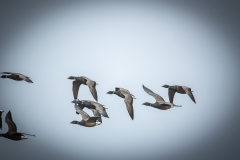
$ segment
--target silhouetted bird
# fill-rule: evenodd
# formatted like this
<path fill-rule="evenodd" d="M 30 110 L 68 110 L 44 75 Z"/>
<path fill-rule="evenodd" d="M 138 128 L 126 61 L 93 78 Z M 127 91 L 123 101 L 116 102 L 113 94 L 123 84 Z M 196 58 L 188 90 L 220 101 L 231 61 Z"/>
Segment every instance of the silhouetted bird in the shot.
<path fill-rule="evenodd" d="M 95 117 L 96 116 L 100 116 L 102 115 L 104 117 L 109 118 L 109 117 L 106 111 L 106 110 L 108 108 L 103 105 L 97 102 L 92 101 L 88 100 L 81 100 L 81 101 L 79 100 L 75 101 L 77 100 L 73 100 L 72 103 L 77 103 L 81 109 L 81 110 L 85 107 L 91 110 L 92 110 L 92 111 Z M 98 121 L 102 123 L 101 116 L 98 120 Z"/>
<path fill-rule="evenodd" d="M 12 140 L 17 140 L 15 141 L 20 140 L 26 139 L 28 138 L 23 135 L 27 135 L 34 136 L 36 135 L 32 135 L 24 133 L 17 132 L 17 127 L 15 123 L 14 123 L 12 119 L 11 113 L 10 111 L 6 114 L 5 119 L 6 124 L 7 122 L 8 128 L 8 132 L 4 134 L 0 134 L 0 138 L 1 136 Z"/>
<path fill-rule="evenodd" d="M 156 102 L 155 103 L 151 103 L 147 102 L 143 103 L 143 105 L 150 106 L 158 109 L 165 110 L 172 108 L 176 106 L 177 107 L 181 107 L 181 106 L 166 102 L 164 100 L 161 96 L 155 93 L 147 88 L 143 85 L 143 88 L 145 92 L 152 96 L 156 99 Z"/>
<path fill-rule="evenodd" d="M 87 127 L 93 127 L 101 124 L 102 123 L 97 121 L 97 119 L 100 117 L 90 117 L 87 113 L 83 111 L 76 105 L 75 104 L 75 108 L 78 113 L 82 116 L 82 120 L 80 122 L 75 120 L 70 123 L 72 124 L 76 124 L 81 125 Z"/>
<path fill-rule="evenodd" d="M 133 121 L 134 117 L 134 112 L 132 104 L 133 104 L 133 99 L 136 99 L 134 95 L 133 95 L 127 90 L 123 88 L 119 88 L 117 87 L 116 86 L 115 91 L 110 91 L 106 93 L 109 94 L 115 94 L 122 98 L 124 98 L 124 101 L 125 103 L 129 114 Z"/>
<path fill-rule="evenodd" d="M 190 90 L 192 89 L 186 86 L 182 86 L 176 85 L 172 86 L 166 85 L 164 85 L 161 87 L 168 88 L 168 92 L 169 98 L 170 103 L 173 103 L 174 96 L 176 92 L 179 93 L 184 94 L 188 94 L 188 95 L 192 100 L 195 104 L 196 103 L 195 99 L 192 93 L 194 91 Z"/>
<path fill-rule="evenodd" d="M 3 78 L 7 78 L 18 81 L 22 81 L 23 80 L 30 83 L 34 83 L 30 80 L 30 77 L 24 75 L 19 73 L 5 72 L 4 72 L 0 73 L 1 74 L 5 74 L 0 77 Z"/>
<path fill-rule="evenodd" d="M 96 101 L 98 101 L 96 88 L 95 88 L 97 84 L 96 82 L 88 78 L 83 76 L 79 77 L 70 76 L 68 79 L 74 80 L 73 83 L 72 88 L 74 99 L 77 99 L 78 95 L 79 88 L 81 84 L 87 85 L 89 88 L 92 95 Z"/>
<path fill-rule="evenodd" d="M 3 112 L 5 111 L 1 110 L 0 111 L 0 129 L 2 129 L 2 117 L 1 117 Z"/>

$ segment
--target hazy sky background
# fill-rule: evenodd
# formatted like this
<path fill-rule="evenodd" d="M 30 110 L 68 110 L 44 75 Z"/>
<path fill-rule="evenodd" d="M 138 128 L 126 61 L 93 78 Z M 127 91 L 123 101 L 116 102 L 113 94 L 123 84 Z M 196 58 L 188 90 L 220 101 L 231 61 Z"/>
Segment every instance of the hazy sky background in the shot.
<path fill-rule="evenodd" d="M 8 79 L 0 79 L 0 95 L 1 109 L 6 111 L 2 114 L 3 122 L 7 111 L 11 110 L 13 118 L 20 132 L 36 134 L 37 138 L 26 136 L 30 139 L 16 142 L 0 137 L 0 148 L 1 158 L 10 160 L 21 159 L 57 159 L 61 160 L 70 159 L 130 159 L 165 159 L 169 160 L 240 159 L 239 149 L 240 145 L 239 106 L 239 44 L 240 38 L 239 33 L 239 4 L 222 2 L 186 2 L 132 1 L 128 2 L 92 1 L 20 2 L 6 2 L 0 2 L 0 71 L 18 72 L 29 76 L 34 83 L 19 82 Z M 72 81 L 66 78 L 70 76 L 85 76 L 97 82 L 98 102 L 108 107 L 109 119 L 102 117 L 103 123 L 99 126 L 92 128 L 69 124 L 73 120 L 81 120 L 81 116 L 75 114 L 74 105 L 70 103 L 73 99 L 72 90 Z M 196 100 L 195 105 L 187 95 L 175 94 L 174 103 L 184 107 L 164 111 L 141 105 L 145 102 L 155 103 L 155 99 L 143 91 L 142 84 L 161 96 L 168 102 L 168 91 L 161 85 L 185 85 L 191 87 Z M 134 121 L 129 116 L 123 99 L 115 95 L 105 94 L 116 87 L 127 88 L 136 98 L 133 103 L 134 111 Z M 80 87 L 78 96 L 80 100 L 94 100 L 87 86 Z M 7 132 L 7 126 L 4 121 L 1 133 Z M 84 110 L 92 116 L 92 111 Z"/>

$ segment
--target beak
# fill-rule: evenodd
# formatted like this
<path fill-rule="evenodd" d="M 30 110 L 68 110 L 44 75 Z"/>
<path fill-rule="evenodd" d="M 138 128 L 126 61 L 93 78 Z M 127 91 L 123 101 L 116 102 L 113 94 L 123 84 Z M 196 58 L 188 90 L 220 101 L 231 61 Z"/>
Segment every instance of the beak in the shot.
<path fill-rule="evenodd" d="M 106 109 L 108 109 L 108 107 L 104 106 L 102 106 Z"/>
<path fill-rule="evenodd" d="M 98 83 L 95 84 L 98 85 Z"/>

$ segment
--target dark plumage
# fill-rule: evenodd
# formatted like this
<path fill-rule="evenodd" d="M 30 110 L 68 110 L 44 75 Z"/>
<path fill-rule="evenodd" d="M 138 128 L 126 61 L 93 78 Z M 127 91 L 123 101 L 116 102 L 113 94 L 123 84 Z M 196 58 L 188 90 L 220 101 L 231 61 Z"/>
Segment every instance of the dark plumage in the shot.
<path fill-rule="evenodd" d="M 2 129 L 2 117 L 1 117 L 3 112 L 5 111 L 1 110 L 0 111 L 0 129 Z"/>
<path fill-rule="evenodd" d="M 6 114 L 5 119 L 6 124 L 7 122 L 8 128 L 8 132 L 4 134 L 0 134 L 0 136 L 13 140 L 17 141 L 20 140 L 26 139 L 28 138 L 23 135 L 27 135 L 34 136 L 36 135 L 32 135 L 24 133 L 17 132 L 17 127 L 15 123 L 13 122 L 11 113 L 10 111 Z"/>
<path fill-rule="evenodd" d="M 136 99 L 134 95 L 133 95 L 127 90 L 123 88 L 119 88 L 117 87 L 116 86 L 115 91 L 110 91 L 106 93 L 109 94 L 115 94 L 122 98 L 124 98 L 124 101 L 125 103 L 129 114 L 133 121 L 134 117 L 134 112 L 132 104 L 133 104 L 133 99 Z"/>
<path fill-rule="evenodd" d="M 4 72 L 0 73 L 1 74 L 5 74 L 0 77 L 3 78 L 7 78 L 18 81 L 22 81 L 23 80 L 30 83 L 34 83 L 30 80 L 30 77 L 24 75 L 19 73 L 8 72 Z"/>
<path fill-rule="evenodd" d="M 72 88 L 74 99 L 76 100 L 78 96 L 78 93 L 80 85 L 83 84 L 88 86 L 91 93 L 95 100 L 98 101 L 96 88 L 95 88 L 97 84 L 96 82 L 88 78 L 83 76 L 79 77 L 70 76 L 68 79 L 74 80 L 73 83 Z"/>
<path fill-rule="evenodd" d="M 156 99 L 156 102 L 152 104 L 152 103 L 147 102 L 143 103 L 143 105 L 150 106 L 158 109 L 165 110 L 169 109 L 175 107 L 173 106 L 182 107 L 171 103 L 165 102 L 165 100 L 159 95 L 155 93 L 143 85 L 143 88 L 145 92 L 152 96 Z"/>
<path fill-rule="evenodd" d="M 99 117 L 90 117 L 87 113 L 83 111 L 76 105 L 75 104 L 75 108 L 78 113 L 82 116 L 82 120 L 80 122 L 75 120 L 70 123 L 72 124 L 76 124 L 81 125 L 87 127 L 93 127 L 101 124 L 101 122 L 97 122 L 97 121 Z"/>
<path fill-rule="evenodd" d="M 182 94 L 188 94 L 188 95 L 192 100 L 195 104 L 196 103 L 195 99 L 192 93 L 194 91 L 190 90 L 192 89 L 186 86 L 182 86 L 176 85 L 172 86 L 166 85 L 164 85 L 161 87 L 168 88 L 169 99 L 170 103 L 173 103 L 174 96 L 176 92 Z"/>

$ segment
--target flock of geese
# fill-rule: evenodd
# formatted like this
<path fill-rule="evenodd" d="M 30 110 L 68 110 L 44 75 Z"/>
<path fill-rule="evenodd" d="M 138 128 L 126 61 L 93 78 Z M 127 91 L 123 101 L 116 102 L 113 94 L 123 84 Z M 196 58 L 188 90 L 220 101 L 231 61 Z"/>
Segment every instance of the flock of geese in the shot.
<path fill-rule="evenodd" d="M 74 100 L 71 102 L 75 104 L 76 114 L 80 114 L 82 116 L 82 120 L 80 121 L 75 120 L 70 123 L 75 124 L 81 125 L 87 127 L 93 127 L 101 124 L 102 122 L 101 117 L 109 118 L 109 117 L 106 111 L 108 108 L 98 102 L 98 99 L 96 87 L 97 83 L 94 81 L 84 76 L 77 77 L 71 76 L 67 79 L 73 80 L 72 85 L 72 89 Z M 158 109 L 165 110 L 175 107 L 181 107 L 181 105 L 177 105 L 173 104 L 173 101 L 175 93 L 186 94 L 190 97 L 193 102 L 196 103 L 195 99 L 192 93 L 193 92 L 190 87 L 185 86 L 173 85 L 174 86 L 167 85 L 163 85 L 164 88 L 168 88 L 169 102 L 165 102 L 165 100 L 159 95 L 155 93 L 143 85 L 143 88 L 146 93 L 154 97 L 156 101 L 155 103 L 151 103 L 147 102 L 143 103 L 143 105 L 150 106 Z M 17 132 L 17 128 L 15 123 L 13 122 L 10 110 L 5 117 L 5 121 L 8 126 L 8 132 L 4 134 L 0 134 L 0 136 L 13 140 L 19 140 L 28 139 L 24 135 L 36 136 L 34 135 Z M 130 93 L 127 89 L 116 87 L 114 91 L 108 91 L 107 94 L 115 94 L 124 99 L 128 112 L 132 120 L 134 119 L 133 100 L 136 97 Z M 1 78 L 7 78 L 18 81 L 22 81 L 23 80 L 30 83 L 33 83 L 28 76 L 19 73 L 7 72 L 2 72 Z M 78 100 L 78 92 L 81 84 L 88 86 L 91 93 L 95 101 L 85 100 Z M 90 117 L 87 113 L 83 111 L 84 107 L 92 110 L 94 116 Z M 4 111 L 0 109 L 0 127 L 2 130 L 2 120 L 1 116 Z"/>

